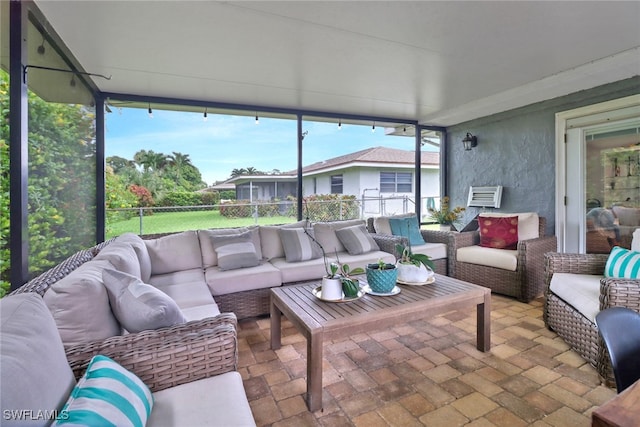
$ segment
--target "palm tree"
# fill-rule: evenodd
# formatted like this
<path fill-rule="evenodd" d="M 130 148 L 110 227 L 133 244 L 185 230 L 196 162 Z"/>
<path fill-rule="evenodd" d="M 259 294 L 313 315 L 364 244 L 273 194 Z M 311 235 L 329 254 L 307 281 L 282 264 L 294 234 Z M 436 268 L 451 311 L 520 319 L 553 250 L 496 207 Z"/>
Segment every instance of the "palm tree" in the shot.
<path fill-rule="evenodd" d="M 241 176 L 247 174 L 247 170 L 243 168 L 237 169 L 239 168 L 234 168 L 231 172 L 231 173 L 230 177 L 233 178 Z"/>
<path fill-rule="evenodd" d="M 182 169 L 188 166 L 193 166 L 189 158 L 189 154 L 184 154 L 177 152 L 172 152 L 172 155 L 167 156 L 169 164 L 173 167 L 177 178 L 179 181 L 182 177 Z"/>
<path fill-rule="evenodd" d="M 134 160 L 137 164 L 141 166 L 145 172 L 152 171 L 158 171 L 165 167 L 167 163 L 167 156 L 162 153 L 157 153 L 152 150 L 141 150 L 134 154 Z"/>

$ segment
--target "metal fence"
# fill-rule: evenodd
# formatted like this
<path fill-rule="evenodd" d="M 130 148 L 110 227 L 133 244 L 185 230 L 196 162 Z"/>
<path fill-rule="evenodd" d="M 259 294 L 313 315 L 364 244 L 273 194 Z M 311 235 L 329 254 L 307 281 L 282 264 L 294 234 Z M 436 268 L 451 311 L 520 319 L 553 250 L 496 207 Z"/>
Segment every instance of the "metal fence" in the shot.
<path fill-rule="evenodd" d="M 225 202 L 213 205 L 107 209 L 107 238 L 127 232 L 138 234 L 152 234 L 197 229 L 237 227 L 242 226 L 276 224 L 295 222 L 298 217 L 296 201 L 287 200 L 278 202 L 242 201 Z M 364 219 L 371 217 L 415 212 L 415 201 L 406 195 L 398 197 L 365 197 L 358 199 L 319 201 L 304 201 L 301 217 L 313 221 L 329 221 L 353 219 Z M 433 206 L 435 197 L 423 198 L 422 212 L 424 220 L 427 216 L 427 207 Z"/>

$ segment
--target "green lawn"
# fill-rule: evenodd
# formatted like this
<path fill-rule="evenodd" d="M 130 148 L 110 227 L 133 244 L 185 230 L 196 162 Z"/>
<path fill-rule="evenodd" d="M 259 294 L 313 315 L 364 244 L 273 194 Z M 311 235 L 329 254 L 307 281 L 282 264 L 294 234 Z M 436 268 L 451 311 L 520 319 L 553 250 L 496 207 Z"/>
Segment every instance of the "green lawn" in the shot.
<path fill-rule="evenodd" d="M 296 218 L 283 216 L 261 217 L 256 220 L 253 218 L 227 218 L 220 215 L 219 211 L 210 211 L 180 212 L 157 212 L 152 215 L 142 217 L 142 233 L 140 229 L 140 218 L 137 216 L 128 220 L 108 223 L 106 229 L 106 237 L 110 238 L 129 232 L 137 234 L 152 234 L 212 228 L 221 228 L 247 226 L 257 224 L 261 225 L 274 224 L 281 224 L 295 222 Z"/>

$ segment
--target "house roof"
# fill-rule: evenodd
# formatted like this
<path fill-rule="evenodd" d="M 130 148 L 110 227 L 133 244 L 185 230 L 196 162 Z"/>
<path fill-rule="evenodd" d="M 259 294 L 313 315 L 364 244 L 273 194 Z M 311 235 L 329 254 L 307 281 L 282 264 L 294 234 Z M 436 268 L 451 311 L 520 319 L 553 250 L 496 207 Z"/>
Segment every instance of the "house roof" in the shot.
<path fill-rule="evenodd" d="M 29 39 L 29 61 L 51 66 L 50 38 L 62 43 L 81 70 L 113 77 L 109 79 L 84 76 L 100 91 L 107 94 L 131 94 L 144 98 L 125 105 L 147 108 L 148 96 L 192 100 L 191 111 L 203 112 L 205 101 L 248 106 L 247 110 L 235 114 L 275 114 L 272 108 L 333 113 L 336 121 L 343 114 L 414 121 L 427 125 L 448 126 L 638 75 L 640 56 L 638 24 L 639 1 L 159 1 L 59 1 L 37 0 L 22 4 L 37 6 L 45 17 L 46 44 L 40 31 L 33 30 Z M 46 79 L 40 87 L 50 91 L 70 85 L 68 74 L 29 69 L 29 84 L 36 84 L 38 73 Z M 8 1 L 0 1 L 2 40 L 7 40 Z M 3 44 L 1 59 L 5 65 L 8 42 Z M 43 42 L 47 50 L 44 56 L 37 52 Z"/>
<path fill-rule="evenodd" d="M 347 154 L 318 162 L 303 167 L 303 174 L 325 170 L 335 169 L 341 166 L 358 164 L 363 165 L 415 165 L 415 151 L 410 151 L 379 146 Z M 421 152 L 421 164 L 439 167 L 439 153 L 435 152 Z"/>

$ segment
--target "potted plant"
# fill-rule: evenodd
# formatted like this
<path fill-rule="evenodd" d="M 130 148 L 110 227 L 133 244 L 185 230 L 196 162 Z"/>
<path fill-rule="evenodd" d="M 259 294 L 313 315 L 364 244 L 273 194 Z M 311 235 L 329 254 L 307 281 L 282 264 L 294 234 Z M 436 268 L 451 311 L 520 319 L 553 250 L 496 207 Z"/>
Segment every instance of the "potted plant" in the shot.
<path fill-rule="evenodd" d="M 346 297 L 356 297 L 360 288 L 358 279 L 350 276 L 366 273 L 364 269 L 359 267 L 353 269 L 352 270 L 348 264 L 339 264 L 342 287 L 343 292 Z"/>
<path fill-rule="evenodd" d="M 444 196 L 441 201 L 440 209 L 430 208 L 428 209 L 429 215 L 429 219 L 434 221 L 440 225 L 441 230 L 447 231 L 451 230 L 451 225 L 459 221 L 465 209 L 464 207 L 455 207 L 452 211 L 449 205 L 450 199 L 448 196 Z"/>
<path fill-rule="evenodd" d="M 380 259 L 378 263 L 368 264 L 366 270 L 366 275 L 369 286 L 375 293 L 388 293 L 392 291 L 395 286 L 397 279 L 397 270 L 395 264 L 386 263 Z"/>
<path fill-rule="evenodd" d="M 398 244 L 396 246 L 396 250 L 400 255 L 397 261 L 396 267 L 398 271 L 397 276 L 397 281 L 408 283 L 423 283 L 428 281 L 434 274 L 433 270 L 435 266 L 433 262 L 428 255 L 422 254 L 416 254 L 411 251 L 411 247 Z"/>
<path fill-rule="evenodd" d="M 322 289 L 321 293 L 323 299 L 332 300 L 337 300 L 342 299 L 343 294 L 341 277 L 337 273 L 340 268 L 339 264 L 335 262 L 328 263 L 325 256 L 325 269 L 327 274 L 322 279 Z"/>
<path fill-rule="evenodd" d="M 316 240 L 314 236 L 305 229 L 305 233 L 314 243 L 318 245 L 321 251 L 325 268 L 326 275 L 322 279 L 322 287 L 321 294 L 323 299 L 330 300 L 339 300 L 343 298 L 343 294 L 348 297 L 354 297 L 358 295 L 358 291 L 360 290 L 358 280 L 349 276 L 352 275 L 363 274 L 364 270 L 360 268 L 351 269 L 348 264 L 341 264 L 336 251 L 336 262 L 329 262 L 323 246 Z"/>

